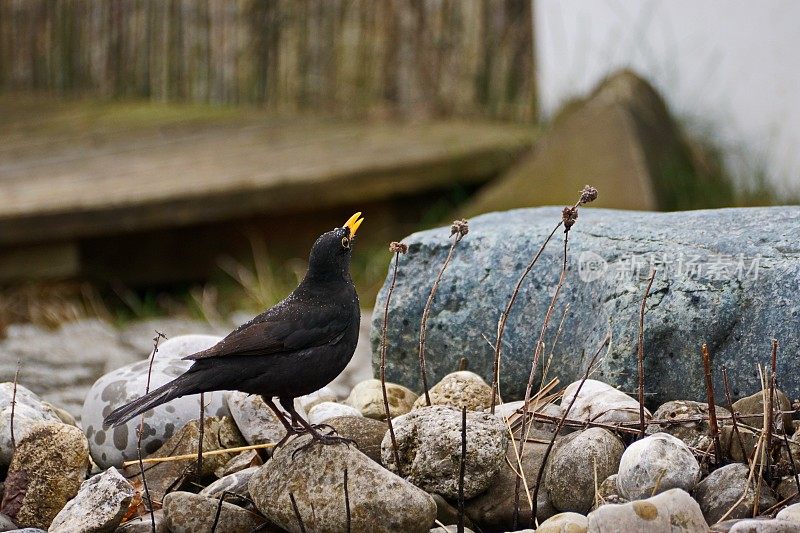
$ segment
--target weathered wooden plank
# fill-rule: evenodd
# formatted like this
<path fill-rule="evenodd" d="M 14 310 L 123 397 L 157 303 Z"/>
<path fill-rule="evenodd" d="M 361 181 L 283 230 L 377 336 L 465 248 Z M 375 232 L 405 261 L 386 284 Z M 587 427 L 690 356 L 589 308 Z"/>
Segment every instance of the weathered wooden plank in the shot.
<path fill-rule="evenodd" d="M 188 121 L 179 114 L 159 116 L 159 106 L 146 121 L 148 107 L 112 106 L 101 108 L 61 105 L 35 122 L 20 110 L 5 109 L 9 127 L 0 130 L 0 244 L 73 238 L 158 227 L 182 225 L 264 213 L 278 213 L 380 199 L 437 188 L 454 183 L 482 182 L 505 168 L 531 144 L 534 133 L 528 126 L 491 123 L 450 121 L 401 125 L 392 123 L 276 118 L 250 111 L 238 111 L 218 119 L 198 118 Z M 0 99 L 0 117 L 5 113 Z"/>

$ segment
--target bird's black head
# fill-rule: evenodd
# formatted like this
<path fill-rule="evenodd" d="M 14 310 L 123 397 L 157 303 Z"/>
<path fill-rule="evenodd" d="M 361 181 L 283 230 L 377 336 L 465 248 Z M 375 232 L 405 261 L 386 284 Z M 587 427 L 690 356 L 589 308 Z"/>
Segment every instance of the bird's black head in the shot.
<path fill-rule="evenodd" d="M 305 279 L 327 280 L 350 279 L 349 269 L 353 243 L 357 231 L 364 219 L 360 217 L 361 213 L 357 212 L 342 227 L 334 229 L 321 235 L 314 244 L 310 253 L 308 270 Z"/>

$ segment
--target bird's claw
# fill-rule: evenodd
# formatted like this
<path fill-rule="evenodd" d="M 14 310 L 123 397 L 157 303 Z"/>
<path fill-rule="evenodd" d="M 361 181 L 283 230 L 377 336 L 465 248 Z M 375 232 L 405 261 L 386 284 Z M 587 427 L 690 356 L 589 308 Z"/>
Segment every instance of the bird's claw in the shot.
<path fill-rule="evenodd" d="M 354 444 L 353 440 L 333 434 L 325 434 L 318 432 L 314 427 L 314 431 L 310 431 L 311 439 L 309 441 L 293 451 L 292 458 L 294 461 L 296 454 L 307 449 L 317 443 L 324 445 L 341 444 L 349 445 Z M 324 426 L 331 427 L 326 425 L 322 424 Z"/>

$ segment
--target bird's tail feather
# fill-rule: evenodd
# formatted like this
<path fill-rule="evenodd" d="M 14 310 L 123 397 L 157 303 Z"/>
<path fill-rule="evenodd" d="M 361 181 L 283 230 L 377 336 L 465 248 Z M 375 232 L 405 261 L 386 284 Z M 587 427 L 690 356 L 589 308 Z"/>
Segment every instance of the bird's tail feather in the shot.
<path fill-rule="evenodd" d="M 196 393 L 191 386 L 193 376 L 189 373 L 182 375 L 175 379 L 141 397 L 112 411 L 104 420 L 103 425 L 104 428 L 114 427 L 122 424 L 128 421 L 134 417 L 152 408 L 184 395 Z"/>

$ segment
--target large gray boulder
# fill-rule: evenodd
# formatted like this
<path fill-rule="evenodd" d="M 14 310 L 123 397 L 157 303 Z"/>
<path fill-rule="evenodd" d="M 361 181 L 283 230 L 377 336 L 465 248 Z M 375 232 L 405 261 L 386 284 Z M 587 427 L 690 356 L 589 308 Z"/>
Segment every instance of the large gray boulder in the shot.
<path fill-rule="evenodd" d="M 645 368 L 648 406 L 654 407 L 672 399 L 706 400 L 699 346 L 706 341 L 712 353 L 718 401 L 722 402 L 721 366 L 728 366 L 734 398 L 759 390 L 755 362 L 768 360 L 771 338 L 781 341 L 777 368 L 788 397 L 800 394 L 800 336 L 800 243 L 800 206 L 709 210 L 672 213 L 633 212 L 584 208 L 570 234 L 569 271 L 545 341 L 551 342 L 566 305 L 570 307 L 548 372 L 566 383 L 580 379 L 591 354 L 609 331 L 613 334 L 610 350 L 593 377 L 632 392 L 637 389 L 636 350 L 640 305 L 652 261 L 658 270 L 648 302 L 645 329 Z M 487 214 L 470 220 L 470 232 L 459 245 L 439 287 L 428 321 L 427 352 L 428 383 L 434 383 L 456 368 L 461 357 L 469 359 L 469 368 L 491 383 L 493 350 L 487 340 L 494 342 L 499 318 L 522 271 L 561 216 L 561 208 L 549 207 Z M 387 379 L 420 391 L 417 351 L 420 319 L 432 282 L 449 249 L 449 227 L 415 233 L 404 240 L 410 250 L 400 258 L 397 283 L 389 311 Z M 531 354 L 559 275 L 563 233 L 559 231 L 525 282 L 507 324 L 501 366 L 501 391 L 505 402 L 522 396 L 530 369 Z M 376 367 L 383 312 L 374 313 L 372 340 Z M 384 309 L 390 276 L 377 298 L 375 309 Z"/>

